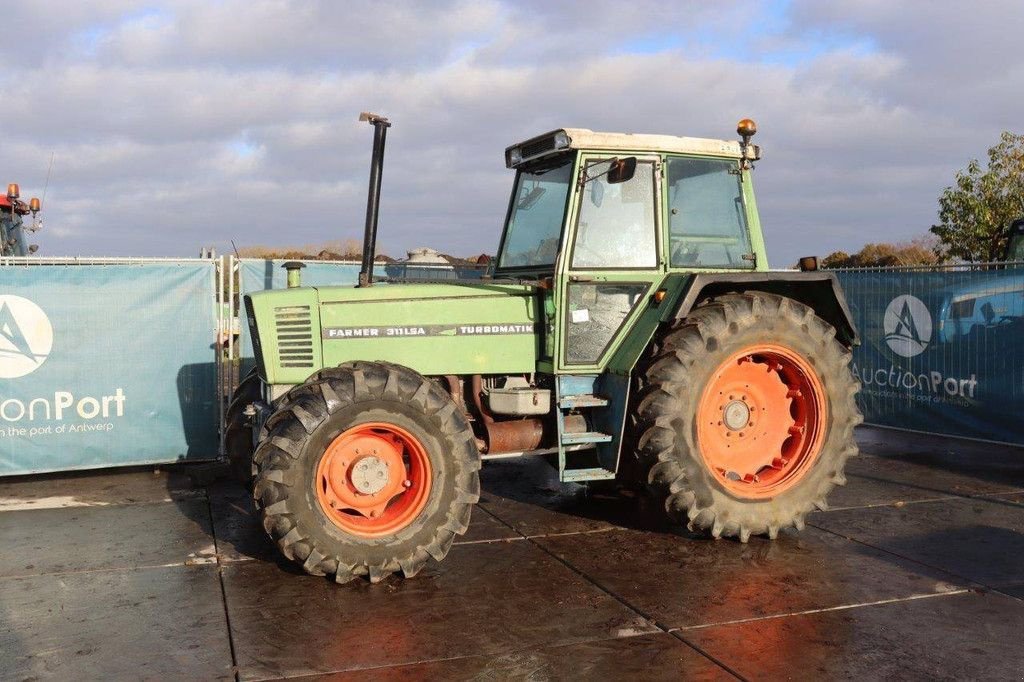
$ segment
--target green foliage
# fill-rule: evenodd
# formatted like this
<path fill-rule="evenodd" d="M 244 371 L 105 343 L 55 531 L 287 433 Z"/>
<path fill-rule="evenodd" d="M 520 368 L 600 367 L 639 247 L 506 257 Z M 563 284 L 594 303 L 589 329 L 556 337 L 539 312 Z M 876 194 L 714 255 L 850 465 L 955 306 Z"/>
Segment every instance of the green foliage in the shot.
<path fill-rule="evenodd" d="M 1008 226 L 1014 219 L 1024 216 L 1024 136 L 1004 131 L 999 143 L 988 150 L 988 165 L 983 169 L 978 160 L 972 160 L 965 169 L 957 173 L 955 185 L 945 189 L 939 199 L 939 223 L 929 230 L 939 238 L 943 253 L 948 257 L 972 261 L 993 261 L 1001 259 L 1005 250 Z"/>
<path fill-rule="evenodd" d="M 934 238 L 922 237 L 909 242 L 895 243 L 868 243 L 859 251 L 851 255 L 841 251 L 831 253 L 821 261 L 821 267 L 826 269 L 868 267 L 911 266 L 922 266 L 941 264 L 942 259 L 937 250 Z"/>

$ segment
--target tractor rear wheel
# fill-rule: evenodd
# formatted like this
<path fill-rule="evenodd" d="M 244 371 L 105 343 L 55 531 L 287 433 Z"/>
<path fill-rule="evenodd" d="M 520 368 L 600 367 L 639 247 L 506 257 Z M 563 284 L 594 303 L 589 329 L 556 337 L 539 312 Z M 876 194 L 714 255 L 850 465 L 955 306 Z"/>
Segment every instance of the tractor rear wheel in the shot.
<path fill-rule="evenodd" d="M 284 554 L 313 575 L 327 575 L 342 583 L 361 575 L 375 582 L 400 570 L 407 578 L 416 574 L 430 557 L 440 562 L 447 554 L 455 537 L 467 531 L 472 505 L 479 500 L 479 455 L 470 423 L 448 394 L 434 382 L 405 367 L 385 363 L 357 362 L 322 371 L 293 391 L 269 419 L 253 460 L 257 470 L 253 496 L 262 513 L 263 526 Z"/>
<path fill-rule="evenodd" d="M 846 483 L 843 471 L 847 458 L 858 453 L 852 430 L 862 421 L 854 399 L 859 386 L 847 368 L 852 354 L 835 339 L 835 330 L 808 307 L 791 299 L 759 292 L 723 295 L 705 303 L 660 336 L 659 351 L 646 368 L 634 412 L 637 456 L 650 490 L 663 500 L 669 514 L 688 521 L 690 529 L 710 532 L 713 537 L 736 536 L 745 543 L 751 534 L 766 534 L 774 538 L 783 527 L 802 528 L 808 511 L 827 508 L 826 497 L 834 486 Z"/>
<path fill-rule="evenodd" d="M 261 398 L 261 384 L 255 368 L 248 373 L 235 390 L 226 413 L 225 424 L 225 448 L 232 475 L 242 483 L 250 484 L 254 473 L 252 463 L 254 447 L 253 428 L 249 417 L 244 414 L 246 407 Z"/>

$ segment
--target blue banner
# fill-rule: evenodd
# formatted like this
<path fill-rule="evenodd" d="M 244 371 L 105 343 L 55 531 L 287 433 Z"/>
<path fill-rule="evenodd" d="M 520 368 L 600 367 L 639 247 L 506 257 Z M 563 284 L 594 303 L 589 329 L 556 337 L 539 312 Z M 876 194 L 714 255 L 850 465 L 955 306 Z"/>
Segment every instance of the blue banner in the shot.
<path fill-rule="evenodd" d="M 287 284 L 286 272 L 282 266 L 288 260 L 278 259 L 239 259 L 241 293 L 271 289 L 283 289 Z M 352 285 L 357 283 L 360 264 L 356 263 L 308 260 L 303 262 L 305 267 L 302 271 L 302 284 L 306 286 Z M 375 274 L 379 276 L 383 274 L 383 266 L 377 266 Z"/>
<path fill-rule="evenodd" d="M 960 267 L 924 271 L 904 270 L 839 271 L 838 274 L 863 342 L 854 352 L 852 370 L 863 386 L 858 399 L 867 423 L 955 436 L 990 440 L 1024 445 L 1024 419 L 1020 416 L 1024 405 L 1024 268 L 998 266 L 987 269 Z"/>
<path fill-rule="evenodd" d="M 103 264 L 0 265 L 0 475 L 209 459 L 217 458 L 219 426 L 216 354 L 216 289 L 213 260 Z"/>

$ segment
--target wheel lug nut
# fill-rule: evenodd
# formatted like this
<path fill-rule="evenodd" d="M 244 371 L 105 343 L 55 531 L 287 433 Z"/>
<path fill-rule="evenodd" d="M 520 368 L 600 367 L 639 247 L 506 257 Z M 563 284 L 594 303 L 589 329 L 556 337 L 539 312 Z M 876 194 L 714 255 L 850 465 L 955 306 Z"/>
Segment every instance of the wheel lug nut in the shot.
<path fill-rule="evenodd" d="M 411 488 L 412 486 L 412 481 L 407 479 L 403 482 L 403 486 L 406 488 Z"/>

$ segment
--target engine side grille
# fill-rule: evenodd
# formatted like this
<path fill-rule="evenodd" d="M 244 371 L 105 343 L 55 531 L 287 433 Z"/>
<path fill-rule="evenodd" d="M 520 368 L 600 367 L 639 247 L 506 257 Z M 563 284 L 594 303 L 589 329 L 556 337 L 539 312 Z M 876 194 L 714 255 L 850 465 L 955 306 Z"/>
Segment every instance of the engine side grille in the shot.
<path fill-rule="evenodd" d="M 278 358 L 282 368 L 312 368 L 314 364 L 314 354 L 310 306 L 287 306 L 274 308 L 278 351 Z"/>

